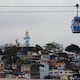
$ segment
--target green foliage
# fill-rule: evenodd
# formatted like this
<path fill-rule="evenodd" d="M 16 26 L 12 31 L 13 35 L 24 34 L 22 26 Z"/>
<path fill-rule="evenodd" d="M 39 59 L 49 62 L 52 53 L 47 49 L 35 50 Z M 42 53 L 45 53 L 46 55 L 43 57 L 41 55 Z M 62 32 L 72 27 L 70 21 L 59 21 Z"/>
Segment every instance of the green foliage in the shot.
<path fill-rule="evenodd" d="M 17 55 L 16 47 L 12 46 L 10 47 L 6 47 L 5 50 L 6 58 L 8 63 L 10 64 L 14 62 L 14 56 L 18 56 Z"/>
<path fill-rule="evenodd" d="M 35 50 L 38 54 L 38 51 L 44 50 L 43 49 L 40 45 L 36 44 L 35 46 Z"/>
<path fill-rule="evenodd" d="M 80 53 L 80 49 L 78 45 L 72 44 L 70 45 L 65 48 L 65 51 L 72 52 Z"/>
<path fill-rule="evenodd" d="M 63 46 L 55 42 L 51 42 L 53 43 L 48 43 L 45 45 L 45 49 L 48 50 L 52 50 L 60 52 L 64 51 L 63 50 Z"/>

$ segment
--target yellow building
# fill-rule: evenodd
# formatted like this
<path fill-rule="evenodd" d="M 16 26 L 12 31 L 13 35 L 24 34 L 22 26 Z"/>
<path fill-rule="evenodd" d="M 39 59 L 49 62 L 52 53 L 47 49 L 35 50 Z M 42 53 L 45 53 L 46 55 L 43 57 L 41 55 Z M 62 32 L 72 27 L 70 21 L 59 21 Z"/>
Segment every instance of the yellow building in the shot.
<path fill-rule="evenodd" d="M 69 80 L 68 77 L 69 76 L 60 76 L 60 80 Z"/>

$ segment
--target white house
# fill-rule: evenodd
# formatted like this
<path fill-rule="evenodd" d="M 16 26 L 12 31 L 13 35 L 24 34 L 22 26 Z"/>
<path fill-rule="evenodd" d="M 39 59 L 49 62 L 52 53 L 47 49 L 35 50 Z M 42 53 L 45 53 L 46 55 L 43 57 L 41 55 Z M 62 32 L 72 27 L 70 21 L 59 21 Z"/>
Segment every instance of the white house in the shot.
<path fill-rule="evenodd" d="M 41 56 L 41 60 L 44 61 L 49 61 L 50 60 L 50 56 L 47 52 L 46 54 L 42 54 Z"/>
<path fill-rule="evenodd" d="M 73 75 L 73 72 L 69 70 L 54 70 L 54 68 L 51 72 L 50 70 L 49 73 L 51 76 L 60 76 L 58 77 L 63 76 L 69 76 L 69 77 Z"/>
<path fill-rule="evenodd" d="M 44 79 L 44 77 L 49 75 L 49 65 L 46 63 L 41 63 L 40 70 L 40 79 Z"/>

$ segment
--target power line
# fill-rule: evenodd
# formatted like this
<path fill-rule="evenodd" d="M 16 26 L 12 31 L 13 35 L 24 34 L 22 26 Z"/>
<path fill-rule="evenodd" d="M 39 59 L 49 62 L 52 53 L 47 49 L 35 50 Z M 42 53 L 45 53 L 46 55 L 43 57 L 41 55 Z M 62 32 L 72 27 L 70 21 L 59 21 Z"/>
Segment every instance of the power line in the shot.
<path fill-rule="evenodd" d="M 63 7 L 61 8 L 67 7 L 65 8 L 70 7 L 77 7 L 75 6 L 10 6 L 6 5 L 4 6 L 0 6 L 0 8 L 40 8 L 38 7 L 45 8 L 50 8 L 48 7 L 52 8 L 55 7 L 55 8 L 59 7 L 57 8 Z M 45 11 L 41 11 L 35 10 L 37 11 L 0 11 L 0 13 L 42 13 L 51 12 L 49 13 L 56 12 L 77 12 L 75 11 L 57 11 L 59 10 L 55 11 L 51 10 L 51 11 L 46 10 L 48 11 L 43 10 Z"/>
<path fill-rule="evenodd" d="M 75 6 L 9 6 L 5 5 L 7 6 L 0 6 L 1 7 L 77 7 Z M 79 7 L 80 7 L 80 6 L 79 5 Z"/>
<path fill-rule="evenodd" d="M 52 13 L 53 13 L 56 12 L 54 13 L 59 12 L 77 12 L 75 11 L 0 11 L 0 13 L 49 13 L 47 12 Z"/>

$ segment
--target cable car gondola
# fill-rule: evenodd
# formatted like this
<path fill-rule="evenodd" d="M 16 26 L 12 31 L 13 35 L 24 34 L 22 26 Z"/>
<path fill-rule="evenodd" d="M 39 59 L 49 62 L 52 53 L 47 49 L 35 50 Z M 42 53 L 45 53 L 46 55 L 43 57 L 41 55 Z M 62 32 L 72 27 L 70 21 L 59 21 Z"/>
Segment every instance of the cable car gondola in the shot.
<path fill-rule="evenodd" d="M 77 17 L 73 17 L 75 18 L 71 21 L 73 22 L 71 28 L 73 33 L 80 33 L 80 17 L 76 16 Z"/>
<path fill-rule="evenodd" d="M 77 10 L 77 17 L 76 15 L 72 21 L 72 25 L 71 28 L 73 33 L 80 33 L 80 17 L 78 16 L 78 12 L 79 4 L 76 4 Z"/>

